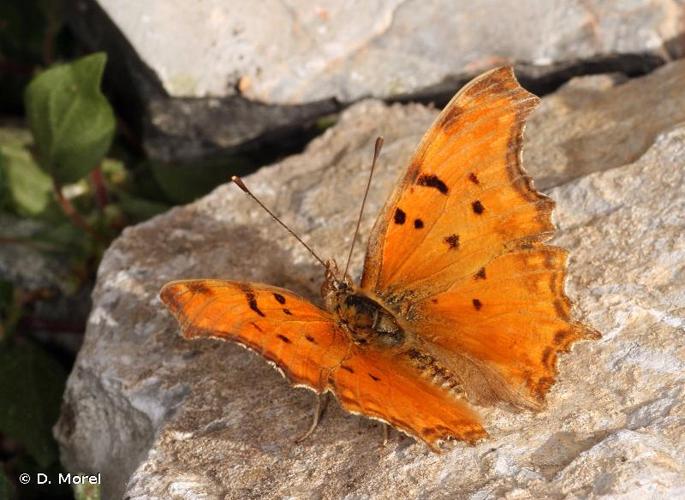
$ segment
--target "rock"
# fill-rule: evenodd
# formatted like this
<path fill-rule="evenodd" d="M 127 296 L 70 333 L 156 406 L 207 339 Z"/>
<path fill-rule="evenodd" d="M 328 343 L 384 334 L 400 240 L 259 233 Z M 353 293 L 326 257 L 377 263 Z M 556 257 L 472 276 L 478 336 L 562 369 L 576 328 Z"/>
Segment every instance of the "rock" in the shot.
<path fill-rule="evenodd" d="M 32 244 L 32 238 L 42 227 L 40 223 L 28 218 L 22 218 L 2 211 L 0 215 L 0 225 L 3 229 L 3 239 L 7 239 L 0 248 L 0 280 L 11 282 L 24 289 L 33 290 L 45 288 L 56 288 L 62 293 L 74 292 L 69 286 L 65 262 L 46 252 L 42 252 Z"/>
<path fill-rule="evenodd" d="M 311 256 L 233 185 L 222 186 L 203 199 L 126 230 L 108 250 L 100 268 L 86 338 L 68 383 L 61 418 L 55 429 L 65 466 L 71 471 L 102 472 L 104 498 L 363 497 L 537 498 L 599 496 L 669 498 L 685 492 L 685 409 L 682 372 L 685 368 L 684 189 L 685 125 L 654 133 L 652 144 L 633 163 L 585 175 L 590 167 L 579 167 L 581 177 L 549 191 L 558 204 L 555 216 L 560 229 L 555 242 L 571 250 L 568 291 L 576 305 L 577 316 L 604 333 L 600 341 L 580 343 L 561 360 L 559 379 L 549 395 L 547 409 L 540 413 L 512 413 L 500 408 L 481 410 L 491 438 L 473 447 L 458 444 L 451 452 L 436 456 L 423 445 L 393 431 L 388 445 L 380 448 L 381 432 L 377 422 L 348 414 L 332 403 L 319 429 L 305 442 L 296 446 L 292 439 L 308 426 L 314 397 L 307 391 L 294 389 L 260 357 L 228 342 L 181 340 L 177 326 L 156 297 L 161 285 L 171 279 L 209 277 L 259 281 L 287 287 L 316 300 L 323 273 Z M 388 105 L 364 100 L 342 114 L 339 123 L 312 142 L 303 154 L 290 157 L 247 178 L 245 182 L 322 256 L 343 260 L 350 243 L 376 136 L 384 134 L 386 143 L 371 191 L 361 233 L 367 236 L 376 215 L 421 136 L 437 112 L 419 105 Z M 564 130 L 564 120 L 579 120 L 574 113 L 542 112 L 538 129 Z M 354 276 L 360 273 L 363 257 L 360 244 L 351 265 Z M 542 161 L 536 163 L 536 176 L 546 175 Z M 530 149 L 547 147 L 531 139 Z M 530 151 L 532 158 L 543 158 L 543 151 Z M 626 153 L 605 153 L 616 161 Z M 652 110 L 639 108 L 634 112 L 643 115 Z M 606 96 L 618 90 L 608 84 Z"/>
<path fill-rule="evenodd" d="M 82 0 L 77 5 L 70 25 L 94 49 L 106 49 L 112 53 L 110 73 L 113 78 L 129 75 L 118 84 L 121 93 L 133 92 L 133 100 L 145 109 L 144 142 L 150 156 L 163 160 L 194 159 L 211 153 L 240 151 L 269 136 L 309 124 L 316 118 L 367 96 L 390 99 L 451 94 L 467 79 L 497 64 L 514 63 L 526 78 L 539 87 L 551 87 L 572 75 L 610 71 L 643 72 L 685 52 L 682 21 L 683 0 L 639 0 L 624 2 L 528 0 L 510 3 L 480 0 L 458 10 L 449 0 L 362 2 L 282 2 L 274 0 L 252 3 L 237 9 L 230 3 L 213 2 Z"/>
<path fill-rule="evenodd" d="M 627 80 L 620 75 L 602 75 L 574 78 L 555 93 L 546 98 L 530 120 L 526 132 L 528 147 L 524 153 L 524 163 L 536 179 L 536 186 L 548 188 L 589 173 L 631 163 L 641 156 L 652 144 L 659 133 L 685 120 L 685 59 L 663 66 L 645 77 Z"/>

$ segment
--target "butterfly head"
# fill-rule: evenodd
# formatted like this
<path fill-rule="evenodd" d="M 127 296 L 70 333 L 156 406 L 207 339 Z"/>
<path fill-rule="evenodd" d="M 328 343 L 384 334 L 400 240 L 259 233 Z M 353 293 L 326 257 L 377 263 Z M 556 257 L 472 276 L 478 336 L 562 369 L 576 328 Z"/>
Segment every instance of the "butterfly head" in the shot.
<path fill-rule="evenodd" d="M 325 278 L 321 288 L 321 294 L 328 310 L 333 311 L 336 309 L 336 305 L 340 300 L 340 298 L 348 295 L 354 292 L 355 287 L 350 277 L 342 273 L 334 260 L 330 259 L 325 262 Z"/>

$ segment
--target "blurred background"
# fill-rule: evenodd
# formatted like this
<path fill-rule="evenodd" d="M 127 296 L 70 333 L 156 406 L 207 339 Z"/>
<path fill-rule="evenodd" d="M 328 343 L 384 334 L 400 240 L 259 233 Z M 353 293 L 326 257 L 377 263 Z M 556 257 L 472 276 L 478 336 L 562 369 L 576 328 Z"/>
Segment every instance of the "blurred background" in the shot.
<path fill-rule="evenodd" d="M 626 80 L 650 73 L 685 54 L 685 6 L 682 0 L 546 0 L 449 2 L 445 1 L 266 1 L 260 2 L 137 0 L 4 0 L 0 5 L 0 452 L 0 499 L 16 495 L 18 471 L 62 471 L 51 428 L 57 420 L 65 381 L 78 352 L 90 308 L 90 294 L 103 253 L 124 228 L 202 196 L 234 174 L 244 175 L 301 150 L 315 137 L 335 123 L 341 109 L 370 96 L 387 102 L 444 104 L 466 80 L 499 64 L 513 64 L 523 85 L 539 95 L 549 94 L 576 76 L 609 73 Z M 97 490 L 53 486 L 48 495 L 58 498 L 96 498 Z M 48 489 L 21 488 L 23 497 L 44 498 Z"/>

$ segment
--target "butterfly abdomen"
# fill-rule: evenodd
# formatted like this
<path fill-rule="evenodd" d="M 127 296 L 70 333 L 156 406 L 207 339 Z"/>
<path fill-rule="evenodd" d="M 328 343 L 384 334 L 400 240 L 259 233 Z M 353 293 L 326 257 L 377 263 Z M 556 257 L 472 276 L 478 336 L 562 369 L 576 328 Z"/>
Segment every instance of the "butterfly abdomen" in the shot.
<path fill-rule="evenodd" d="M 430 354 L 422 351 L 413 346 L 403 353 L 409 361 L 412 366 L 425 378 L 429 380 L 436 385 L 456 394 L 462 395 L 464 393 L 462 384 L 455 374 L 446 368 L 440 361 Z"/>

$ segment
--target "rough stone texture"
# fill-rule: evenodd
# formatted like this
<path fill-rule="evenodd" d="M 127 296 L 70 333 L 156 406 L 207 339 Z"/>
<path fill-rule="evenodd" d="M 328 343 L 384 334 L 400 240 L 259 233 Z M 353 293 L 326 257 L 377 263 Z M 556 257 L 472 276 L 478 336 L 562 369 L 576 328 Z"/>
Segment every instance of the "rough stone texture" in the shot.
<path fill-rule="evenodd" d="M 551 86 L 575 74 L 612 70 L 633 73 L 647 70 L 685 53 L 685 2 L 681 0 L 531 0 L 515 1 L 481 0 L 457 4 L 448 0 L 325 1 L 271 0 L 244 3 L 238 8 L 231 2 L 215 0 L 188 2 L 164 0 L 77 0 L 71 23 L 79 35 L 95 49 L 106 49 L 112 53 L 110 76 L 131 75 L 119 83 L 121 93 L 133 91 L 136 100 L 145 110 L 145 147 L 152 156 L 163 159 L 193 158 L 218 151 L 238 151 L 278 133 L 312 122 L 315 118 L 364 97 L 393 98 L 415 96 L 431 98 L 453 92 L 465 80 L 497 64 L 512 63 L 539 88 Z"/>
<path fill-rule="evenodd" d="M 63 294 L 70 291 L 66 281 L 65 263 L 54 257 L 43 252 L 31 245 L 18 243 L 14 244 L 3 241 L 0 247 L 0 279 L 15 283 L 24 288 L 30 290 L 49 287 L 59 289 Z M 0 225 L 3 229 L 3 239 L 8 237 L 8 232 L 13 240 L 29 239 L 41 228 L 40 224 L 27 218 L 22 219 L 7 213 L 0 213 Z"/>
<path fill-rule="evenodd" d="M 627 80 L 621 75 L 601 75 L 575 78 L 544 100 L 529 122 L 526 132 L 528 146 L 524 153 L 524 163 L 536 179 L 536 185 L 547 188 L 595 171 L 608 169 L 635 161 L 652 145 L 657 134 L 685 120 L 685 59 L 661 67 L 645 77 Z"/>
<path fill-rule="evenodd" d="M 447 0 L 388 0 L 377 2 L 356 0 L 351 2 L 270 0 L 244 4 L 240 9 L 229 2 L 203 0 L 190 3 L 165 0 L 98 0 L 101 6 L 119 27 L 147 65 L 155 71 L 168 94 L 178 97 L 224 97 L 235 93 L 265 103 L 291 105 L 332 98 L 347 102 L 366 96 L 385 97 L 415 93 L 452 77 L 488 69 L 497 59 L 521 62 L 542 67 L 623 54 L 643 54 L 666 55 L 665 42 L 681 33 L 682 1 L 666 0 L 610 1 L 526 0 L 515 2 L 480 0 L 461 6 Z"/>
<path fill-rule="evenodd" d="M 293 388 L 260 357 L 233 344 L 210 341 L 186 342 L 177 336 L 177 327 L 156 296 L 161 285 L 172 278 L 208 277 L 253 280 L 289 287 L 315 300 L 323 272 L 306 252 L 236 188 L 227 184 L 201 200 L 126 230 L 108 251 L 101 265 L 85 342 L 68 383 L 62 415 L 56 429 L 64 463 L 71 471 L 102 472 L 106 498 L 217 498 L 305 497 L 554 498 L 570 497 L 673 498 L 685 495 L 685 376 L 685 126 L 654 132 L 650 147 L 632 163 L 581 177 L 548 192 L 557 202 L 558 243 L 571 250 L 568 292 L 577 303 L 576 314 L 603 333 L 601 341 L 578 343 L 571 353 L 561 358 L 559 379 L 549 395 L 547 409 L 539 414 L 510 412 L 499 408 L 481 410 L 492 438 L 472 448 L 460 444 L 444 455 L 434 455 L 425 446 L 395 432 L 383 449 L 378 423 L 347 414 L 332 402 L 319 430 L 303 444 L 293 445 L 293 437 L 308 426 L 313 395 Z M 323 256 L 343 259 L 350 241 L 376 135 L 383 134 L 387 139 L 361 227 L 366 236 L 381 205 L 436 111 L 417 105 L 399 106 L 365 100 L 344 112 L 339 123 L 300 154 L 252 175 L 245 181 Z M 564 120 L 577 121 L 575 114 L 543 112 L 539 129 L 565 130 Z M 363 257 L 361 249 L 353 259 L 353 273 L 359 274 Z M 580 164 L 578 174 L 564 170 L 567 178 L 586 173 L 589 166 Z M 623 143 L 602 142 L 601 147 L 622 148 Z M 533 174 L 545 177 L 542 161 Z M 636 106 L 634 112 L 642 116 L 651 110 Z M 543 158 L 544 151 L 530 151 L 532 158 Z M 547 147 L 531 141 L 530 149 Z M 627 154 L 614 151 L 611 159 Z"/>

